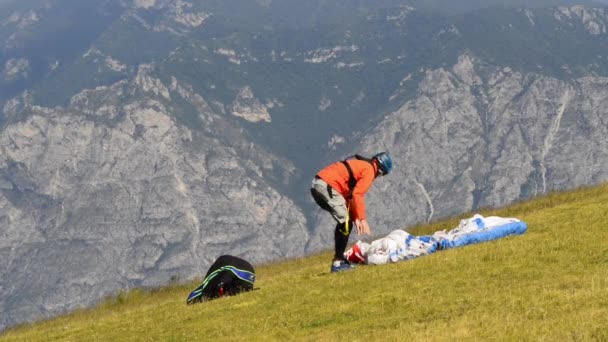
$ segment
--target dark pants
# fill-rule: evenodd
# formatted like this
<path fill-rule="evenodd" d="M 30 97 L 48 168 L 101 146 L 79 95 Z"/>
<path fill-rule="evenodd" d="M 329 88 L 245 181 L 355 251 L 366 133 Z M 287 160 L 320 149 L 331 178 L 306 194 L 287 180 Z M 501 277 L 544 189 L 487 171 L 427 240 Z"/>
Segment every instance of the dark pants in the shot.
<path fill-rule="evenodd" d="M 351 229 L 348 230 L 348 232 L 345 232 L 345 223 L 337 223 L 334 234 L 335 240 L 335 254 L 334 259 L 344 259 L 344 253 L 347 246 Z M 352 222 L 350 222 L 351 226 L 352 228 Z"/>
<path fill-rule="evenodd" d="M 314 178 L 311 190 L 311 194 L 316 203 L 323 209 L 329 212 L 336 221 L 337 223 L 334 234 L 335 240 L 335 259 L 344 259 L 343 253 L 344 254 L 348 241 L 351 228 L 347 233 L 345 230 L 345 221 L 348 216 L 347 213 L 348 209 L 346 204 L 346 200 L 335 190 L 322 180 L 318 178 Z M 352 227 L 352 222 L 350 222 L 349 227 Z"/>

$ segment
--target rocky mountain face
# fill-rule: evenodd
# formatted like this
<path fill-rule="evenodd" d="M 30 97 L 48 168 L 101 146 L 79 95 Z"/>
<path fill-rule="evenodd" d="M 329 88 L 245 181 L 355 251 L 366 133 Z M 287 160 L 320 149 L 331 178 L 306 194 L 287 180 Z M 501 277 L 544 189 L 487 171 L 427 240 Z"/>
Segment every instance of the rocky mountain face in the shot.
<path fill-rule="evenodd" d="M 553 191 L 600 183 L 608 180 L 608 145 L 603 137 L 608 133 L 608 77 L 584 77 L 566 81 L 537 74 L 524 74 L 511 69 L 490 66 L 472 56 L 462 55 L 457 63 L 449 68 L 423 71 L 423 79 L 418 85 L 415 97 L 385 117 L 383 121 L 362 137 L 360 149 L 369 151 L 389 150 L 395 161 L 395 169 L 392 174 L 377 181 L 368 196 L 370 216 L 377 233 L 385 234 L 395 229 L 471 211 L 481 207 L 498 207 Z M 323 222 L 311 237 L 310 246 L 331 241 L 330 220 L 324 214 Z"/>
<path fill-rule="evenodd" d="M 59 2 L 28 0 L 0 13 L 0 41 L 4 43 L 0 63 L 0 329 L 92 304 L 123 289 L 158 286 L 203 276 L 210 263 L 222 254 L 235 254 L 256 263 L 305 255 L 334 245 L 331 217 L 314 206 L 307 189 L 316 169 L 354 152 L 368 155 L 387 149 L 395 161 L 394 173 L 376 181 L 367 197 L 369 218 L 374 235 L 486 207 L 500 206 L 549 192 L 599 183 L 608 180 L 608 105 L 608 16 L 605 9 L 577 6 L 526 8 L 493 8 L 447 15 L 434 13 L 412 1 L 313 1 L 307 2 L 238 0 L 198 2 L 159 0 Z M 76 28 L 84 32 L 72 45 L 56 47 L 43 44 L 54 33 L 73 32 Z M 66 27 L 57 24 L 57 14 L 88 12 L 83 18 L 100 17 L 94 26 L 75 19 Z"/>
<path fill-rule="evenodd" d="M 3 111 L 9 117 L 26 113 L 27 118 L 5 126 L 0 136 L 0 255 L 0 305 L 3 309 L 3 325 L 49 316 L 67 309 L 91 304 L 122 289 L 140 286 L 149 287 L 202 276 L 210 264 L 220 255 L 227 253 L 245 256 L 254 263 L 303 255 L 305 242 L 308 237 L 304 215 L 292 200 L 277 191 L 271 183 L 289 182 L 297 172 L 290 163 L 241 138 L 239 130 L 211 111 L 205 101 L 176 80 L 168 85 L 148 76 L 142 70 L 135 79 L 85 91 L 75 96 L 67 107 L 46 108 L 31 104 L 27 95 L 9 101 Z M 201 131 L 194 131 L 176 122 L 170 98 L 194 107 L 205 126 Z"/>

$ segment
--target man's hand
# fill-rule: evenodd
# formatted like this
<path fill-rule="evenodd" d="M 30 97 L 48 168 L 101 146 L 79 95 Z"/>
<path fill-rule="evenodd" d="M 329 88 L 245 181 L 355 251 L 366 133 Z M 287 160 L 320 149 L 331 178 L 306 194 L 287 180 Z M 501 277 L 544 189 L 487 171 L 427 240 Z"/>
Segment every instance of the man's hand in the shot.
<path fill-rule="evenodd" d="M 357 229 L 357 235 L 360 236 L 366 234 L 370 236 L 371 236 L 371 231 L 368 223 L 367 220 L 360 220 L 358 219 L 354 221 Z"/>

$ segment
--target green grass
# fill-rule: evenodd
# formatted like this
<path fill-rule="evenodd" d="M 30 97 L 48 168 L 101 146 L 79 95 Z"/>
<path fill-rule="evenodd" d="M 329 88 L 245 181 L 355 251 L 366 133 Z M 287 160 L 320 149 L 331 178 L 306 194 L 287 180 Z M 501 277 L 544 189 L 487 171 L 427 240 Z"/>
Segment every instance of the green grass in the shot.
<path fill-rule="evenodd" d="M 523 235 L 436 253 L 410 261 L 380 266 L 362 266 L 351 272 L 328 274 L 330 253 L 256 267 L 259 290 L 202 304 L 187 306 L 185 300 L 189 292 L 197 286 L 197 282 L 151 291 L 138 290 L 123 294 L 96 307 L 46 321 L 14 328 L 0 336 L 1 341 L 88 341 L 147 340 L 180 341 L 211 340 L 216 341 L 335 340 L 343 341 L 390 340 L 409 341 L 495 340 L 504 341 L 608 341 L 608 291 L 608 184 L 576 191 L 554 194 L 499 210 L 484 210 L 481 214 L 520 218 L 528 223 L 528 232 Z M 460 218 L 414 228 L 414 234 L 424 234 L 454 227 Z"/>

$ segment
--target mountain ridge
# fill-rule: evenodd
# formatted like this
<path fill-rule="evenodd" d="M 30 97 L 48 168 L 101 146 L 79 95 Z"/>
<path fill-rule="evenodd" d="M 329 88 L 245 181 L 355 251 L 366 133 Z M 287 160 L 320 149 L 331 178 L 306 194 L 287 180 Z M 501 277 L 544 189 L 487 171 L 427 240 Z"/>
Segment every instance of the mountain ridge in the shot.
<path fill-rule="evenodd" d="M 19 4 L 23 10 L 0 14 L 1 71 L 0 192 L 0 271 L 1 327 L 93 303 L 102 297 L 133 286 L 157 286 L 174 279 L 191 279 L 199 269 L 227 250 L 258 262 L 303 255 L 330 247 L 333 238 L 331 218 L 317 209 L 307 193 L 310 179 L 321 166 L 356 152 L 369 155 L 388 149 L 395 160 L 395 173 L 376 182 L 368 196 L 368 213 L 374 234 L 380 234 L 484 207 L 500 206 L 552 191 L 599 183 L 607 179 L 606 110 L 607 10 L 579 6 L 517 9 L 497 7 L 446 15 L 419 9 L 404 1 L 371 2 L 360 1 L 324 30 L 315 26 L 331 18 L 302 17 L 293 27 L 284 22 L 231 23 L 227 12 L 240 1 L 197 3 L 177 1 L 100 2 L 83 19 L 101 13 L 111 24 L 90 42 L 80 41 L 64 56 L 49 48 L 37 61 L 21 53 L 54 30 L 52 13 L 62 12 L 59 3 L 28 1 Z M 249 3 L 252 13 L 270 13 L 271 2 Z M 305 3 L 319 13 L 335 2 Z M 40 81 L 32 79 L 40 68 L 46 70 Z M 346 6 L 340 3 L 326 13 L 340 12 Z M 69 30 L 89 27 L 76 21 Z M 223 11 L 221 17 L 208 9 L 215 7 Z M 4 97 L 12 86 L 16 96 Z M 31 3 L 41 6 L 30 12 Z"/>

